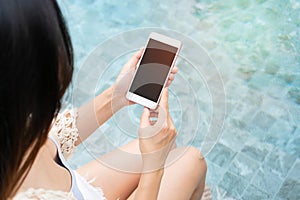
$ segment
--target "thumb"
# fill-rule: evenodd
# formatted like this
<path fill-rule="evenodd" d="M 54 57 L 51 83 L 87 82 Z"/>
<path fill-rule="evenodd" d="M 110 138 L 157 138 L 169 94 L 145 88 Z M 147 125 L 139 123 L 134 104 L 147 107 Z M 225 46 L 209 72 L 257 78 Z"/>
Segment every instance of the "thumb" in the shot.
<path fill-rule="evenodd" d="M 159 105 L 162 106 L 163 110 L 164 108 L 167 113 L 168 111 L 168 87 L 165 87 L 163 90 Z"/>
<path fill-rule="evenodd" d="M 149 109 L 145 107 L 143 112 L 141 116 L 140 123 L 140 128 L 144 128 L 150 126 L 150 113 Z"/>
<path fill-rule="evenodd" d="M 135 54 L 131 57 L 130 61 L 130 65 L 131 69 L 133 66 L 134 70 L 139 61 L 141 57 L 144 50 L 142 47 L 139 51 L 135 52 Z"/>

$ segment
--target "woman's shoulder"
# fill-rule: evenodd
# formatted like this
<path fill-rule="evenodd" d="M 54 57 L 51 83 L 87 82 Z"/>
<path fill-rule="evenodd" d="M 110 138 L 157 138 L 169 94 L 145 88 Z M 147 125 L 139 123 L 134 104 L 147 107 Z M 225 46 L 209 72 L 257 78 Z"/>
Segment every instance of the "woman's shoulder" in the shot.
<path fill-rule="evenodd" d="M 43 145 L 38 153 L 36 158 L 20 187 L 17 192 L 15 199 L 54 199 L 47 196 L 48 195 L 54 195 L 52 194 L 60 195 L 69 193 L 72 186 L 72 179 L 69 171 L 65 168 L 60 166 L 57 162 L 57 149 L 54 143 L 49 139 L 48 139 L 44 145 Z"/>

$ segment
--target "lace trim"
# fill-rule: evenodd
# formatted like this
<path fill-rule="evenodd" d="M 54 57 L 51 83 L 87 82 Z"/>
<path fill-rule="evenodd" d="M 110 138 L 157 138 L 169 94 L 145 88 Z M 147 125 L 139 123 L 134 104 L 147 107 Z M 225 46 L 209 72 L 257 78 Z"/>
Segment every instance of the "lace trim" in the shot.
<path fill-rule="evenodd" d="M 95 198 L 97 195 L 97 199 L 100 200 L 107 200 L 105 196 L 101 187 L 97 187 L 92 184 L 94 181 L 95 183 L 96 178 L 91 178 L 93 179 L 88 180 L 88 174 L 86 174 L 83 176 L 79 174 L 79 173 L 75 171 L 74 173 L 76 177 L 77 181 L 78 179 L 77 183 L 80 188 L 81 191 L 89 191 L 88 194 L 94 193 L 95 196 L 92 196 Z"/>
<path fill-rule="evenodd" d="M 77 141 L 79 134 L 78 135 L 78 130 L 76 126 L 77 113 L 77 109 L 72 109 L 74 110 L 65 110 L 64 112 L 60 113 L 59 113 L 57 117 L 53 123 L 50 133 L 59 143 L 60 144 L 60 148 L 65 158 L 66 157 L 67 158 L 71 156 L 75 149 L 75 142 Z"/>
<path fill-rule="evenodd" d="M 30 188 L 24 192 L 19 193 L 12 199 L 17 200 L 50 200 L 48 199 L 55 200 L 76 200 L 73 194 L 74 193 L 61 191 L 57 190 L 53 190 L 39 189 Z"/>

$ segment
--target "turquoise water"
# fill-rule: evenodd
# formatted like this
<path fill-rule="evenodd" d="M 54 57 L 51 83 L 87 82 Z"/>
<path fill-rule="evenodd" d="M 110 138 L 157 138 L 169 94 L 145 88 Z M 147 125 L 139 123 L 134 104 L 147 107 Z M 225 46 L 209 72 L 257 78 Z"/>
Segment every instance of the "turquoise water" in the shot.
<path fill-rule="evenodd" d="M 205 151 L 208 164 L 207 184 L 211 187 L 214 199 L 300 199 L 300 55 L 300 2 L 295 0 L 241 0 L 237 1 L 191 0 L 184 1 L 174 0 L 129 1 L 106 0 L 61 0 L 60 3 L 68 22 L 75 50 L 76 64 L 75 77 L 83 82 L 72 82 L 76 92 L 74 103 L 79 106 L 112 83 L 120 68 L 133 50 L 131 44 L 143 44 L 146 40 L 144 36 L 127 38 L 122 43 L 114 42 L 108 44 L 102 54 L 99 54 L 99 61 L 107 60 L 108 66 L 103 73 L 104 79 L 95 78 L 93 69 L 81 67 L 90 52 L 103 42 L 126 31 L 152 27 L 168 29 L 170 33 L 174 31 L 192 39 L 207 52 L 221 76 L 225 93 L 226 115 L 224 124 L 211 151 Z M 209 89 L 205 86 L 205 74 L 201 77 L 188 62 L 187 56 L 196 57 L 205 53 L 197 51 L 188 51 L 192 48 L 186 42 L 182 54 L 186 56 L 177 61 L 180 71 L 171 88 L 170 109 L 176 125 L 183 133 L 179 138 L 178 143 L 184 145 L 192 140 L 192 144 L 202 150 L 203 134 L 207 132 L 213 108 Z M 82 157 L 73 158 L 70 162 L 75 167 L 88 161 L 95 155 L 99 155 L 113 148 L 105 143 L 99 148 L 100 142 L 107 138 L 115 146 L 125 143 L 131 137 L 122 125 L 114 126 L 119 118 L 114 118 L 102 127 L 101 133 L 96 134 L 89 139 L 89 153 L 81 146 L 76 153 Z M 131 120 L 134 128 L 137 124 L 140 107 L 136 106 L 128 110 L 133 116 Z M 128 51 L 109 61 L 110 53 L 126 47 L 128 44 Z M 195 97 L 190 103 L 188 96 L 192 92 Z M 192 116 L 199 120 L 195 122 L 189 119 Z M 89 89 L 93 84 L 97 84 L 96 89 Z M 194 131 L 197 135 L 188 135 Z M 181 84 L 184 80 L 189 84 Z"/>

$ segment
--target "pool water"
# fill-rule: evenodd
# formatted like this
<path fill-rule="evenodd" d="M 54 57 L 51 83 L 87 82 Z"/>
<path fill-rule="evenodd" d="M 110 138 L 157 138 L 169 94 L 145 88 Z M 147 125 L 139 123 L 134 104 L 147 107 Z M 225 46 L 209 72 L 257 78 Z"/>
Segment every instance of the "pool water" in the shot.
<path fill-rule="evenodd" d="M 103 79 L 92 78 L 92 68 L 80 67 L 94 48 L 113 37 L 132 30 L 152 27 L 172 31 L 190 38 L 203 47 L 220 75 L 225 93 L 226 114 L 223 127 L 210 151 L 205 151 L 208 166 L 207 183 L 212 190 L 213 199 L 300 199 L 300 58 L 300 2 L 296 0 L 230 0 L 226 1 L 216 0 L 164 0 L 138 1 L 128 0 L 124 1 L 110 0 L 60 0 L 60 4 L 66 17 L 74 46 L 76 63 L 73 85 L 77 92 L 74 97 L 75 106 L 84 103 L 113 82 L 121 67 L 134 49 L 130 49 L 115 60 L 109 60 L 110 54 L 103 52 L 98 60 L 107 60 L 110 66 L 103 71 Z M 205 85 L 205 78 L 190 71 L 194 69 L 183 57 L 177 61 L 180 71 L 171 87 L 170 108 L 177 128 L 186 134 L 179 137 L 178 143 L 184 145 L 192 140 L 192 144 L 202 150 L 203 132 L 207 132 L 212 111 L 210 92 Z M 113 148 L 102 141 L 101 149 L 98 142 L 106 138 L 115 146 L 125 143 L 133 136 L 124 134 L 125 127 L 114 125 L 123 118 L 113 118 L 100 129 L 106 134 L 96 133 L 89 139 L 89 153 L 84 146 L 78 148 L 77 156 L 69 161 L 76 168 L 94 157 L 90 155 L 99 155 Z M 138 123 L 138 115 L 142 111 L 138 105 L 127 110 L 133 117 L 129 119 L 135 127 Z M 112 52 L 122 47 L 120 43 L 115 42 L 106 46 L 106 52 Z M 189 46 L 184 44 L 183 52 L 186 56 L 197 57 L 199 51 L 189 51 Z M 142 36 L 127 40 L 129 47 L 134 39 L 137 44 L 146 43 L 146 37 Z M 76 83 L 82 76 L 86 83 L 81 85 Z M 189 102 L 188 93 L 192 91 L 195 97 Z M 194 122 L 188 118 L 195 115 L 199 122 Z M 196 130 L 196 135 L 188 134 Z M 183 80 L 190 84 L 181 84 Z"/>

